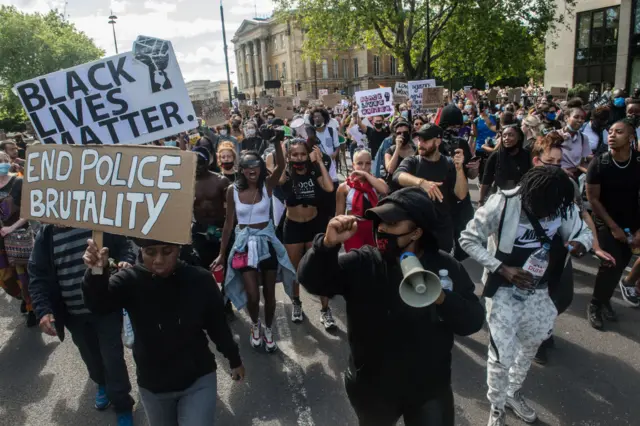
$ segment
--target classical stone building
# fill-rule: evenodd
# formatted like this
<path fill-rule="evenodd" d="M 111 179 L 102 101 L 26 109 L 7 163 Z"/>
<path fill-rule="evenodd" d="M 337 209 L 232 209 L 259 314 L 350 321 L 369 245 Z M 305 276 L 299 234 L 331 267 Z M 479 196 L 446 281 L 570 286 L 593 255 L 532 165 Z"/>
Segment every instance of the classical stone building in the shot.
<path fill-rule="evenodd" d="M 305 91 L 311 97 L 317 97 L 318 90 L 326 89 L 330 93 L 340 91 L 350 95 L 357 91 L 383 86 L 392 88 L 396 81 L 406 81 L 398 69 L 398 61 L 391 56 L 364 49 L 334 50 L 324 52 L 322 60 L 318 63 L 302 58 L 302 46 L 304 39 L 304 32 L 293 22 L 281 22 L 272 18 L 244 20 L 231 41 L 234 45 L 238 80 L 238 90 L 248 97 L 255 98 L 265 91 L 264 81 L 281 80 L 282 88 L 266 91 L 270 94 L 277 95 L 295 96 L 298 91 Z"/>
<path fill-rule="evenodd" d="M 197 101 L 213 99 L 219 102 L 229 102 L 229 93 L 227 80 L 215 81 L 212 82 L 208 80 L 193 80 L 186 83 L 187 90 L 191 101 Z M 232 85 L 232 91 L 233 89 L 233 83 Z"/>

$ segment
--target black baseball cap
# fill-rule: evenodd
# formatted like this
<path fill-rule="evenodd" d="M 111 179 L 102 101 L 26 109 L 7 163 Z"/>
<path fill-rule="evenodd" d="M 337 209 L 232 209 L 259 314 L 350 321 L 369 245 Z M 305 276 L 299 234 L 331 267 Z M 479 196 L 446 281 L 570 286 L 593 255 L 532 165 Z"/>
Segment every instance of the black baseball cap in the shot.
<path fill-rule="evenodd" d="M 442 138 L 443 133 L 443 129 L 435 124 L 427 123 L 422 126 L 418 131 L 413 134 L 416 136 L 423 138 L 424 140 L 428 140 L 436 138 Z"/>

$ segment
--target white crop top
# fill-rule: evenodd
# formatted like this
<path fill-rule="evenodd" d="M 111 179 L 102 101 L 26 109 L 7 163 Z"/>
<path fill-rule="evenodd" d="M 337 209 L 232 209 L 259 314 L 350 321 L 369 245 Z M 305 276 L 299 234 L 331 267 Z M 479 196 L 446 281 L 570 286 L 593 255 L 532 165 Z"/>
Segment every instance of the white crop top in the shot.
<path fill-rule="evenodd" d="M 238 191 L 234 184 L 234 193 L 235 209 L 238 222 L 239 225 L 250 225 L 269 222 L 270 218 L 270 207 L 271 203 L 266 186 L 263 186 L 262 197 L 260 201 L 254 204 L 244 204 L 239 200 Z"/>

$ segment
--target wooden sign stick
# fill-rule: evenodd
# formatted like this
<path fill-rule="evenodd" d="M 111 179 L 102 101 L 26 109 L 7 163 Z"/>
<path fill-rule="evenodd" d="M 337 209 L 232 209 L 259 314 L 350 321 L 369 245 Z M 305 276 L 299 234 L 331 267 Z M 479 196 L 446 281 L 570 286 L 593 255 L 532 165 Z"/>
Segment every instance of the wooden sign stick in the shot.
<path fill-rule="evenodd" d="M 96 245 L 99 251 L 103 248 L 103 244 L 104 234 L 102 231 L 94 231 L 96 230 L 92 231 L 92 238 Z M 92 269 L 92 274 L 95 275 L 102 275 L 105 268 L 95 267 L 93 268 Z"/>

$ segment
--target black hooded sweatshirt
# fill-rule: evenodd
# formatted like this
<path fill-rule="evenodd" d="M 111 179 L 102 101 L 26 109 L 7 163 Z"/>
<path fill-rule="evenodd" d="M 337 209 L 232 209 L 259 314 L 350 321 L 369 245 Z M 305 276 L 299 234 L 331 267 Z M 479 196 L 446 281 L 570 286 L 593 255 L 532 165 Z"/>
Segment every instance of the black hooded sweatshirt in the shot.
<path fill-rule="evenodd" d="M 171 277 L 163 278 L 154 275 L 140 264 L 112 275 L 92 275 L 88 268 L 83 284 L 83 293 L 86 306 L 93 312 L 100 314 L 126 309 L 129 313 L 135 336 L 133 353 L 137 368 L 138 385 L 154 393 L 182 391 L 189 387 L 199 378 L 216 370 L 215 357 L 209 348 L 205 331 L 221 353 L 229 360 L 231 369 L 241 365 L 238 347 L 233 338 L 225 318 L 221 294 L 210 272 L 204 269 L 180 262 Z"/>

